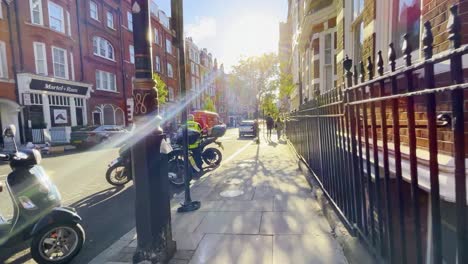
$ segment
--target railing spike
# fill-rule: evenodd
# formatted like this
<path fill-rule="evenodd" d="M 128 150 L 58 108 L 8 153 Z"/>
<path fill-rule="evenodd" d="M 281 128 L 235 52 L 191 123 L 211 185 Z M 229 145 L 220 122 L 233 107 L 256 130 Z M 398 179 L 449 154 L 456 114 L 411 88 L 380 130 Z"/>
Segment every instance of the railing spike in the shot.
<path fill-rule="evenodd" d="M 450 15 L 448 21 L 447 27 L 449 35 L 448 39 L 452 42 L 451 43 L 452 48 L 459 48 L 461 45 L 461 33 L 460 35 L 461 25 L 460 20 L 458 14 L 458 5 L 454 5 L 450 7 Z"/>
<path fill-rule="evenodd" d="M 402 51 L 404 55 L 403 57 L 405 61 L 406 65 L 407 66 L 411 66 L 411 55 L 412 51 L 413 51 L 410 43 L 409 42 L 409 37 L 410 37 L 409 33 L 408 33 L 403 36 L 404 40 L 403 42 Z"/>
<path fill-rule="evenodd" d="M 396 53 L 394 48 L 394 44 L 392 43 L 389 44 L 388 56 L 390 68 L 392 72 L 395 71 L 396 67 Z"/>
<path fill-rule="evenodd" d="M 357 85 L 358 83 L 358 70 L 357 65 L 354 65 L 354 77 L 353 75 L 354 79 L 354 84 Z"/>
<path fill-rule="evenodd" d="M 365 69 L 364 62 L 362 61 L 360 61 L 360 81 L 362 84 L 365 80 Z"/>
<path fill-rule="evenodd" d="M 351 87 L 353 85 L 352 80 L 353 73 L 351 71 L 352 65 L 352 61 L 347 54 L 345 57 L 345 60 L 343 60 L 343 67 L 345 70 L 345 78 L 347 83 L 347 87 Z"/>
<path fill-rule="evenodd" d="M 367 59 L 367 64 L 366 69 L 367 67 L 367 73 L 370 81 L 371 79 L 372 81 L 374 74 L 374 67 L 371 56 L 370 55 Z"/>
<path fill-rule="evenodd" d="M 425 59 L 430 59 L 433 55 L 433 42 L 434 40 L 432 32 L 432 27 L 430 21 L 426 21 L 424 24 L 423 41 L 423 47 L 424 55 Z"/>
<path fill-rule="evenodd" d="M 384 69 L 384 64 L 382 55 L 382 51 L 380 49 L 378 52 L 377 63 L 378 69 L 378 73 L 381 77 L 383 75 Z"/>

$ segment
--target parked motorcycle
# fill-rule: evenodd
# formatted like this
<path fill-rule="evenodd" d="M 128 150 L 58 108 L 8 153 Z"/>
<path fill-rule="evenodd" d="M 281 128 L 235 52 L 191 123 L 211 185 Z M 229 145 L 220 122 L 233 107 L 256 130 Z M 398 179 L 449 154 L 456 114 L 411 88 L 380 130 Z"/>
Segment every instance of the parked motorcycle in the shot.
<path fill-rule="evenodd" d="M 116 186 L 122 186 L 126 184 L 133 179 L 131 168 L 131 149 L 126 146 L 124 146 L 119 149 L 119 156 L 110 163 L 106 172 L 106 179 L 109 184 Z"/>
<path fill-rule="evenodd" d="M 80 224 L 81 218 L 73 208 L 62 206 L 60 193 L 57 188 L 50 180 L 43 168 L 39 165 L 41 161 L 41 153 L 34 149 L 18 150 L 15 142 L 15 151 L 11 153 L 0 153 L 0 160 L 9 162 L 13 171 L 6 176 L 5 186 L 12 200 L 14 210 L 12 219 L 5 219 L 0 216 L 0 249 L 11 248 L 31 239 L 31 257 L 40 264 L 61 263 L 68 263 L 80 252 L 85 240 L 85 232 Z M 15 126 L 11 125 L 4 132 L 4 136 L 14 139 L 16 131 Z M 0 184 L 0 192 L 4 191 L 4 187 Z"/>
<path fill-rule="evenodd" d="M 131 150 L 127 146 L 123 146 L 119 151 L 119 157 L 114 160 L 108 165 L 108 169 L 106 173 L 106 179 L 109 184 L 116 186 L 122 186 L 133 180 L 131 158 Z M 170 152 L 168 158 L 169 162 L 168 167 L 168 176 L 170 183 L 176 186 L 180 186 L 184 184 L 183 179 L 183 161 L 175 160 L 174 152 Z"/>
<path fill-rule="evenodd" d="M 226 132 L 226 128 L 223 124 L 218 126 L 214 126 L 209 134 L 210 135 L 203 135 L 194 131 L 189 131 L 188 140 L 189 138 L 189 144 L 193 144 L 198 140 L 200 140 L 199 148 L 200 150 L 202 161 L 209 166 L 220 166 L 222 159 L 222 154 L 220 150 L 216 148 L 212 147 L 206 147 L 212 144 L 216 144 L 220 148 L 224 150 L 222 142 L 218 141 L 218 138 L 223 136 Z M 173 150 L 171 154 L 172 159 L 170 161 L 169 166 L 176 167 L 180 169 L 178 170 L 184 169 L 183 164 L 184 157 L 182 145 L 182 134 L 180 131 L 171 141 Z M 194 159 L 192 151 L 189 151 L 189 163 L 193 173 L 198 173 L 203 169 L 199 166 L 204 164 L 199 164 L 197 165 Z M 184 178 L 180 179 L 176 179 L 183 185 Z M 179 175 L 185 175 L 183 170 Z"/>

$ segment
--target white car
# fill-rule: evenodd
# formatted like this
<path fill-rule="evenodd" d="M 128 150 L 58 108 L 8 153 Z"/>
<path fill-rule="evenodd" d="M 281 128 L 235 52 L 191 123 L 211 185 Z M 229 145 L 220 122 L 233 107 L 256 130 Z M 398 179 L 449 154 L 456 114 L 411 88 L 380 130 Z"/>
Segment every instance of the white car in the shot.
<path fill-rule="evenodd" d="M 241 138 L 245 136 L 246 135 L 250 135 L 255 136 L 255 128 L 254 130 L 255 122 L 252 120 L 243 120 L 239 125 L 239 138 Z"/>

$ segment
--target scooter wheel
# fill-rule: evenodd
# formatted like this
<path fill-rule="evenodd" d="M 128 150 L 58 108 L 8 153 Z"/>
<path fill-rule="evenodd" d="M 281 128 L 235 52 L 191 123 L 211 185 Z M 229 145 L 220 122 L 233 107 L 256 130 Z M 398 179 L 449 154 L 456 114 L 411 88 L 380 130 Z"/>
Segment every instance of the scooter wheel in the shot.
<path fill-rule="evenodd" d="M 46 227 L 36 235 L 33 238 L 31 246 L 31 256 L 38 264 L 61 264 L 70 262 L 79 252 L 83 247 L 85 239 L 85 233 L 80 224 L 74 223 L 69 223 L 65 224 L 57 224 Z"/>
<path fill-rule="evenodd" d="M 215 148 L 206 148 L 202 154 L 203 161 L 209 166 L 219 166 L 222 160 L 222 155 L 221 151 Z"/>
<path fill-rule="evenodd" d="M 109 184 L 119 187 L 124 185 L 128 183 L 131 179 L 129 178 L 127 174 L 129 172 L 125 171 L 127 170 L 125 166 L 120 164 L 116 164 L 108 169 L 106 173 L 106 180 L 107 180 Z"/>

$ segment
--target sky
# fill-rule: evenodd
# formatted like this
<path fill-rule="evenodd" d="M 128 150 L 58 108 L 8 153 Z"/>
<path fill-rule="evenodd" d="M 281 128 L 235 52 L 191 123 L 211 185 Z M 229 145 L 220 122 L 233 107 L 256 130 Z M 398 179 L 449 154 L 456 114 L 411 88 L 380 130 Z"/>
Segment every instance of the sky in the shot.
<path fill-rule="evenodd" d="M 236 64 L 240 58 L 245 57 L 258 55 L 268 52 L 277 52 L 278 48 L 279 32 L 279 22 L 287 20 L 287 0 L 184 0 L 184 26 L 185 36 L 191 36 L 199 48 L 207 48 L 218 60 L 218 64 L 224 63 L 226 73 L 230 71 L 232 66 Z M 170 16 L 170 0 L 157 0 L 158 6 Z"/>

